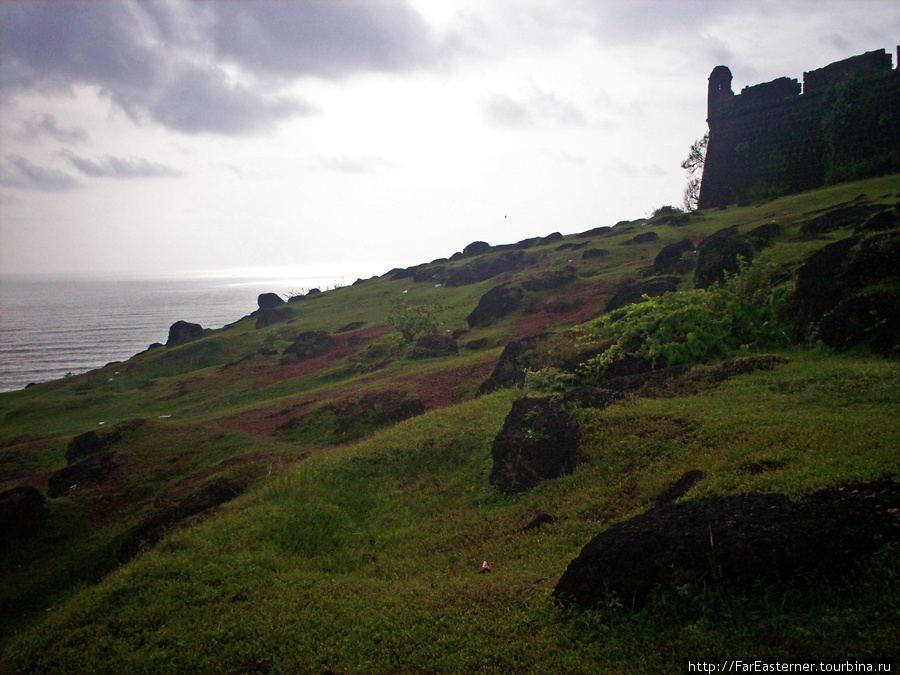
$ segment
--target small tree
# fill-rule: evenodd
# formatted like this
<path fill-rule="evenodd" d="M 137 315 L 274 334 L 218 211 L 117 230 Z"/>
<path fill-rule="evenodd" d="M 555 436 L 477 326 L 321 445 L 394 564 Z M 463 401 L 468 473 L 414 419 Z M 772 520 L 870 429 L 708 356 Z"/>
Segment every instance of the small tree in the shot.
<path fill-rule="evenodd" d="M 428 304 L 414 305 L 410 304 L 405 296 L 400 296 L 391 302 L 393 313 L 387 317 L 387 321 L 392 328 L 399 333 L 404 343 L 412 343 L 421 334 L 436 333 L 438 326 L 436 315 L 442 308 L 436 305 Z"/>
<path fill-rule="evenodd" d="M 701 182 L 704 169 L 709 138 L 709 134 L 705 133 L 703 137 L 692 144 L 688 157 L 681 163 L 681 167 L 687 172 L 688 182 L 684 192 L 684 208 L 688 211 L 695 211 L 698 207 Z"/>

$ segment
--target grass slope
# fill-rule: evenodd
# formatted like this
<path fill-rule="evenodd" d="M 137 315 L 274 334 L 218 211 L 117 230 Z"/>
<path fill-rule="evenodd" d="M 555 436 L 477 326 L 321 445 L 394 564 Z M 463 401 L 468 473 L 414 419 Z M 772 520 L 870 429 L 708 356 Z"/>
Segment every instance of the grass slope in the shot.
<path fill-rule="evenodd" d="M 146 419 L 113 448 L 116 467 L 100 480 L 48 501 L 50 516 L 42 530 L 0 552 L 0 673 L 247 672 L 680 672 L 683 658 L 715 655 L 826 660 L 853 657 L 900 658 L 900 581 L 897 551 L 890 548 L 851 578 L 825 583 L 810 577 L 742 592 L 699 584 L 661 588 L 649 608 L 638 612 L 621 611 L 617 598 L 591 612 L 559 608 L 548 600 L 557 579 L 584 544 L 610 524 L 642 512 L 686 470 L 701 469 L 707 474 L 688 499 L 761 490 L 798 496 L 836 484 L 900 475 L 900 364 L 859 352 L 837 355 L 818 348 L 784 350 L 788 364 L 674 398 L 629 397 L 606 409 L 579 412 L 586 463 L 573 473 L 511 498 L 488 486 L 491 444 L 520 389 L 475 395 L 508 340 L 547 331 L 561 333 L 601 313 L 617 282 L 638 276 L 665 244 L 737 225 L 743 232 L 774 219 L 787 228 L 768 251 L 781 266 L 794 269 L 806 254 L 850 232 L 833 232 L 830 240 L 796 241 L 800 223 L 824 208 L 865 195 L 868 202 L 894 204 L 900 196 L 900 176 L 890 176 L 793 196 L 759 205 L 704 213 L 679 227 L 637 220 L 596 237 L 570 237 L 524 250 L 526 265 L 486 281 L 458 287 L 386 276 L 291 303 L 292 319 L 256 331 L 251 317 L 181 347 L 152 350 L 91 373 L 0 395 L 2 490 L 27 483 L 46 491 L 49 476 L 66 466 L 65 445 L 76 435 L 138 418 Z M 334 436 L 277 434 L 280 425 L 387 390 L 420 397 L 425 413 L 387 427 L 366 429 L 361 441 L 333 444 Z M 440 303 L 441 331 L 461 331 L 459 356 L 413 361 L 385 324 L 391 300 L 404 293 L 412 303 Z M 501 283 L 518 285 L 569 265 L 576 268 L 577 280 L 558 289 L 527 294 L 522 308 L 484 328 L 469 329 L 464 320 L 486 291 Z M 122 545 L 139 527 L 224 485 L 234 489 L 234 498 L 169 525 L 135 557 L 123 560 Z M 336 341 L 320 356 L 286 365 L 260 347 L 278 344 L 283 350 L 301 331 L 328 330 Z M 607 256 L 585 260 L 568 243 L 609 250 Z M 539 513 L 551 513 L 556 522 L 528 532 L 521 529 Z M 648 229 L 661 238 L 645 244 L 620 245 Z M 436 262 L 452 272 L 471 261 Z M 359 320 L 364 326 L 342 334 L 338 329 Z M 464 343 L 483 338 L 485 346 L 467 350 Z M 494 571 L 479 574 L 485 559 Z"/>

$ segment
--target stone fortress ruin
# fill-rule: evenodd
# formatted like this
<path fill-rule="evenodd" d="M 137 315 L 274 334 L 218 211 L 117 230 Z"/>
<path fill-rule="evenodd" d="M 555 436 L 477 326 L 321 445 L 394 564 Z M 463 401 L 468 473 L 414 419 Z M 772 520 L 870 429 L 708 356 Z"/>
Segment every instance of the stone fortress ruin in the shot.
<path fill-rule="evenodd" d="M 827 184 L 887 173 L 900 170 L 900 65 L 893 67 L 891 54 L 882 49 L 849 58 L 803 74 L 803 83 L 787 77 L 743 88 L 738 96 L 731 90 L 732 72 L 723 64 L 714 68 L 709 78 L 708 113 L 709 139 L 698 204 L 701 209 L 776 197 L 819 187 Z"/>

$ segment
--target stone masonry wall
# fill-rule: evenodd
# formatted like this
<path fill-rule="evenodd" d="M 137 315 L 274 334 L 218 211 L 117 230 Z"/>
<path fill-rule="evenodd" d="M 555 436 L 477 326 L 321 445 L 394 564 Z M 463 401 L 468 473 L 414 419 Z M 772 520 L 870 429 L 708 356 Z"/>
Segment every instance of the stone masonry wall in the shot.
<path fill-rule="evenodd" d="M 854 57 L 804 74 L 803 88 L 796 80 L 785 78 L 743 89 L 740 95 L 734 95 L 731 89 L 731 73 L 725 66 L 718 66 L 710 77 L 708 121 L 710 133 L 699 203 L 701 209 L 793 193 L 871 173 L 900 170 L 900 69 L 891 69 L 891 55 L 881 50 Z"/>

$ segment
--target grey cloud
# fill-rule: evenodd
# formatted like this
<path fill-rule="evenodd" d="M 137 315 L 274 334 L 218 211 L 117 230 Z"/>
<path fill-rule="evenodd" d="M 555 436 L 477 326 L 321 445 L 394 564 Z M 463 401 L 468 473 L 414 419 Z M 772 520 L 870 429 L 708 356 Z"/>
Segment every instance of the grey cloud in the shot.
<path fill-rule="evenodd" d="M 21 135 L 30 141 L 34 141 L 45 136 L 64 144 L 75 144 L 88 140 L 88 134 L 84 129 L 76 127 L 62 128 L 59 124 L 55 116 L 51 114 L 36 115 L 23 121 Z"/>
<path fill-rule="evenodd" d="M 373 173 L 396 166 L 394 162 L 383 158 L 370 156 L 362 158 L 357 158 L 345 156 L 339 157 L 327 157 L 319 159 L 318 165 L 324 168 L 344 173 L 362 174 Z"/>
<path fill-rule="evenodd" d="M 47 192 L 55 192 L 68 191 L 82 186 L 76 179 L 67 173 L 57 169 L 39 166 L 18 155 L 10 155 L 4 157 L 0 163 L 0 184 L 9 187 Z"/>
<path fill-rule="evenodd" d="M 170 177 L 178 177 L 183 173 L 166 165 L 139 158 L 122 158 L 109 155 L 104 156 L 102 160 L 93 160 L 81 157 L 72 153 L 62 153 L 78 171 L 90 177 L 101 178 L 130 179 Z"/>
<path fill-rule="evenodd" d="M 211 3 L 207 5 L 215 15 L 211 33 L 217 54 L 250 69 L 292 76 L 312 75 L 328 77 L 338 77 L 360 71 L 405 71 L 435 62 L 442 52 L 442 48 L 421 17 L 404 2 L 360 0 L 311 0 L 290 3 L 279 0 L 259 0 L 255 2 Z"/>
<path fill-rule="evenodd" d="M 433 63 L 442 52 L 422 19 L 403 2 L 335 1 L 184 2 L 174 3 L 150 1 L 130 2 L 7 0 L 0 3 L 0 91 L 5 98 L 22 91 L 67 92 L 76 86 L 93 86 L 136 121 L 151 120 L 180 132 L 232 135 L 260 132 L 289 117 L 315 113 L 315 106 L 282 93 L 282 87 L 303 76 L 336 77 L 364 71 L 401 71 Z"/>
<path fill-rule="evenodd" d="M 516 100 L 506 95 L 495 95 L 483 102 L 483 113 L 487 121 L 493 125 L 516 128 L 530 126 L 547 122 L 563 126 L 581 126 L 586 122 L 582 112 L 572 104 L 561 100 L 552 94 L 540 91 L 535 91 L 523 100 Z"/>

